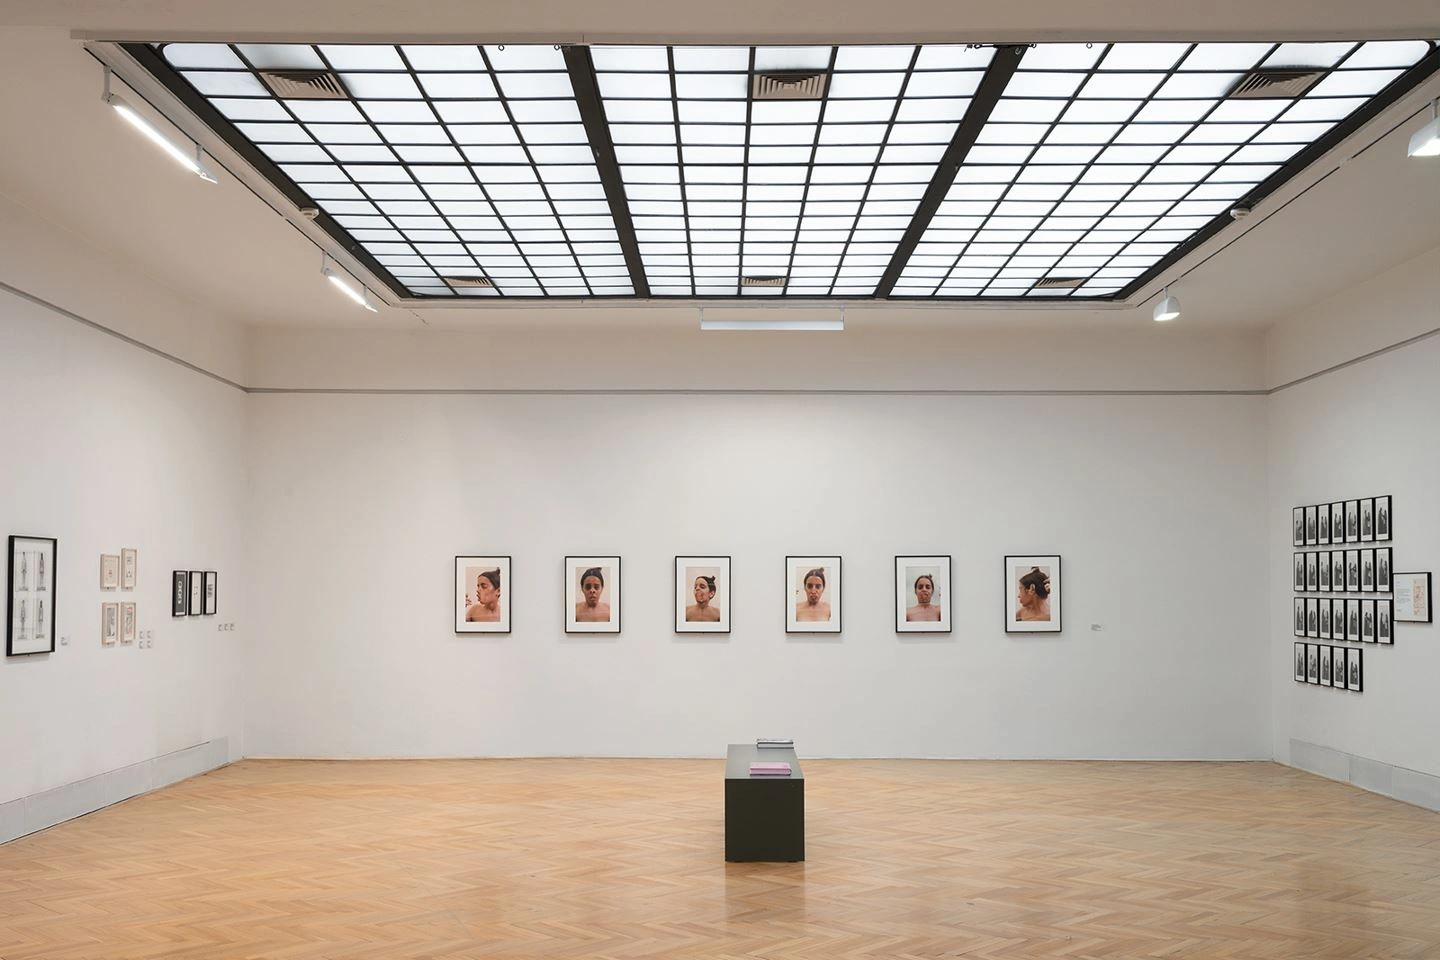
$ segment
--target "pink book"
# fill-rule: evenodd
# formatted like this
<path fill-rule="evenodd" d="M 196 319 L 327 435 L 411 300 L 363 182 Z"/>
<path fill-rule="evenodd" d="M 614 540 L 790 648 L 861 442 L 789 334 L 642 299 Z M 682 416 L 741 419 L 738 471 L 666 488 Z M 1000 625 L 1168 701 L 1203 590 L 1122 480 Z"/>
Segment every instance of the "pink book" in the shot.
<path fill-rule="evenodd" d="M 749 771 L 751 775 L 788 775 L 792 772 L 789 762 L 756 762 L 750 764 Z"/>

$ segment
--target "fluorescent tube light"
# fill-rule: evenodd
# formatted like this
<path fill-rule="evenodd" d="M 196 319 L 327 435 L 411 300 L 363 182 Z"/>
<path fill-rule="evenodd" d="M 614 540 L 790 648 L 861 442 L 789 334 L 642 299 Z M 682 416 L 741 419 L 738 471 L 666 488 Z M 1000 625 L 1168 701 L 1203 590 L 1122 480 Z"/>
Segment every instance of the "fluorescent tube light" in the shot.
<path fill-rule="evenodd" d="M 204 180 L 210 183 L 218 183 L 216 176 L 203 162 L 201 148 L 196 143 L 193 157 L 154 126 L 121 97 L 107 92 L 104 98 L 124 119 L 183 166 Z"/>
<path fill-rule="evenodd" d="M 1432 120 L 1412 136 L 1409 142 L 1408 157 L 1429 157 L 1440 156 L 1440 99 L 1432 104 Z"/>
<path fill-rule="evenodd" d="M 377 308 L 369 302 L 367 289 L 362 285 L 358 291 L 348 283 L 335 271 L 326 264 L 322 266 L 322 274 L 349 298 L 359 305 L 372 312 L 378 312 Z"/>
<path fill-rule="evenodd" d="M 700 330 L 705 331 L 844 331 L 844 316 L 843 307 L 835 316 L 820 316 L 766 311 L 747 315 L 743 312 L 732 311 L 726 316 L 707 316 L 705 309 L 700 308 Z"/>

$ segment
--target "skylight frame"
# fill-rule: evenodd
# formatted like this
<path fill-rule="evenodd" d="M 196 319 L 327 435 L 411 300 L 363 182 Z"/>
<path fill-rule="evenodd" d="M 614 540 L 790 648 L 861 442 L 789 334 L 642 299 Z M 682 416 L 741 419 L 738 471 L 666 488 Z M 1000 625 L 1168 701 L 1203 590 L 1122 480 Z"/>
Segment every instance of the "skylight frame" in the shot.
<path fill-rule="evenodd" d="M 341 246 L 363 267 L 368 270 L 400 300 L 412 303 L 451 303 L 477 296 L 485 296 L 493 299 L 519 299 L 535 302 L 575 302 L 576 300 L 596 299 L 609 302 L 629 299 L 675 300 L 722 300 L 723 302 L 755 297 L 757 293 L 720 296 L 711 291 L 702 293 L 692 286 L 690 292 L 673 295 L 645 290 L 645 272 L 639 268 L 640 257 L 633 229 L 629 229 L 632 215 L 643 218 L 640 208 L 648 202 L 640 197 L 623 198 L 623 204 L 616 202 L 616 191 L 623 190 L 618 165 L 607 170 L 601 150 L 589 124 L 602 99 L 595 90 L 587 97 L 581 90 L 581 77 L 568 61 L 576 49 L 586 53 L 586 61 L 590 52 L 600 47 L 567 48 L 564 56 L 569 67 L 572 98 L 587 128 L 584 143 L 573 143 L 571 149 L 593 151 L 592 165 L 597 169 L 601 194 L 606 197 L 609 221 L 606 240 L 593 241 L 572 236 L 556 206 L 557 197 L 550 190 L 551 184 L 540 177 L 532 148 L 543 144 L 521 143 L 526 163 L 520 166 L 530 171 L 532 184 L 539 186 L 544 200 L 534 202 L 548 204 L 548 217 L 560 224 L 561 242 L 573 269 L 586 289 L 580 291 L 577 287 L 557 288 L 554 294 L 548 290 L 544 282 L 559 268 L 550 266 L 550 261 L 538 260 L 531 264 L 532 256 L 545 256 L 547 253 L 531 253 L 521 246 L 528 241 L 517 235 L 507 216 L 500 217 L 506 242 L 511 243 L 534 284 L 533 294 L 518 297 L 506 296 L 502 290 L 483 291 L 473 289 L 462 292 L 437 285 L 439 278 L 447 273 L 482 274 L 501 281 L 507 273 L 513 273 L 514 268 L 488 265 L 481 261 L 476 261 L 480 269 L 450 266 L 451 261 L 434 261 L 434 276 L 425 278 L 430 285 L 422 287 L 409 282 L 427 268 L 399 265 L 388 253 L 373 256 L 364 245 L 395 242 L 394 236 L 413 244 L 430 243 L 432 239 L 417 233 L 413 221 L 397 222 L 396 218 L 405 215 L 388 212 L 377 204 L 375 208 L 378 214 L 374 228 L 346 225 L 355 223 L 346 211 L 353 209 L 350 205 L 338 208 L 334 217 L 322 206 L 326 202 L 315 200 L 286 175 L 279 162 L 274 162 L 243 134 L 240 127 L 244 123 L 257 122 L 241 120 L 231 123 L 210 100 L 192 87 L 154 51 L 164 45 L 122 44 L 120 46 L 225 140 L 247 162 L 276 186 L 297 208 L 322 205 L 316 224 Z M 920 250 L 922 242 L 928 245 L 928 236 L 940 205 L 955 183 L 920 185 L 927 188 L 926 199 L 913 209 L 892 259 L 872 293 L 838 290 L 833 285 L 827 289 L 833 292 L 817 295 L 813 283 L 795 285 L 806 287 L 805 290 L 788 291 L 781 287 L 779 295 L 774 287 L 744 288 L 751 291 L 764 291 L 757 295 L 786 296 L 789 300 L 870 301 L 888 300 L 895 303 L 958 302 L 958 303 L 1035 303 L 1037 300 L 1049 300 L 1058 297 L 1077 303 L 1101 303 L 1110 301 L 1124 301 L 1231 222 L 1224 210 L 1241 203 L 1252 206 L 1311 164 L 1321 155 L 1440 69 L 1440 52 L 1434 40 L 1419 41 L 1429 45 L 1429 52 L 1408 67 L 1401 65 L 1393 68 L 1400 72 L 1389 84 L 1378 92 L 1354 98 L 1359 99 L 1361 105 L 1337 122 L 1319 140 L 1303 145 L 1285 161 L 1269 165 L 1275 167 L 1264 181 L 1252 183 L 1252 188 L 1238 198 L 1224 201 L 1228 206 L 1225 209 L 1217 205 L 1210 208 L 1219 210 L 1217 213 L 1196 215 L 1178 223 L 1162 224 L 1160 217 L 1153 220 L 1147 229 L 1152 232 L 1152 237 L 1137 237 L 1127 242 L 1153 242 L 1161 246 L 1113 250 L 1108 254 L 1096 254 L 1096 258 L 1105 257 L 1104 264 L 1093 268 L 1094 271 L 1113 269 L 1123 263 L 1118 258 L 1133 256 L 1148 259 L 1133 264 L 1140 267 L 1140 274 L 1134 275 L 1134 266 L 1125 271 L 1129 276 L 1117 277 L 1118 284 L 1096 289 L 1095 282 L 1076 289 L 1034 290 L 1033 284 L 1045 276 L 1067 275 L 1073 271 L 1059 269 L 1041 273 L 1031 280 L 1031 287 L 1000 287 L 994 281 L 1000 277 L 1000 272 L 1028 266 L 1032 274 L 1038 261 L 1022 263 L 1016 257 L 1031 256 L 1030 253 L 1022 253 L 1027 243 L 1052 242 L 1051 236 L 1040 236 L 1043 231 L 1038 224 L 1015 224 L 1015 235 L 1019 239 L 1007 240 L 1016 247 L 1005 253 L 995 255 L 1004 257 L 1003 263 L 984 285 L 987 289 L 973 293 L 945 294 L 940 292 L 940 284 L 936 284 L 934 293 L 918 297 L 896 288 L 896 281 L 906 276 L 906 270 L 918 256 L 933 256 L 934 254 Z M 693 245 L 710 241 L 696 238 L 705 236 L 704 231 L 712 226 L 688 214 L 688 196 L 682 195 L 683 202 L 680 229 L 685 232 L 685 266 L 693 281 L 697 256 L 711 256 L 712 254 L 698 252 Z M 604 254 L 614 262 L 605 263 L 604 271 L 598 270 L 591 277 L 576 254 L 576 243 L 602 242 L 611 244 L 610 250 L 618 246 L 621 252 Z M 798 222 L 793 229 L 785 274 L 795 279 L 813 280 L 817 268 L 800 260 L 806 255 L 799 252 L 796 244 L 802 231 Z M 675 84 L 675 49 L 690 51 L 695 48 L 660 47 L 664 50 L 670 79 L 670 104 L 677 152 L 680 149 L 680 117 L 677 107 L 679 98 Z M 1342 71 L 1345 63 L 1367 51 L 1397 41 L 1349 42 L 1344 58 L 1329 63 L 1325 76 L 1311 90 L 1321 87 L 1331 75 Z M 1008 198 L 1027 201 L 1035 197 L 1033 178 L 1018 178 L 1003 188 L 996 202 L 1005 202 Z M 827 244 L 842 243 L 840 263 L 857 242 L 855 232 L 858 221 L 852 218 L 844 241 L 838 240 L 838 234 L 846 231 L 827 228 L 821 231 L 811 231 L 817 238 L 823 235 Z M 1078 184 L 1082 175 L 1099 164 L 1099 158 L 1106 146 L 1117 144 L 1127 128 L 1111 132 L 1110 139 L 1097 147 L 1085 162 L 1077 165 L 1083 168 L 1069 186 L 1072 188 Z M 508 102 L 514 99 L 499 87 L 498 73 L 487 60 L 487 75 L 497 83 L 496 96 L 489 103 L 500 103 L 512 128 L 517 124 Z M 417 74 L 425 72 L 406 61 L 404 71 L 394 71 L 405 74 L 416 84 L 422 98 L 404 102 L 425 104 L 439 122 L 444 120 L 432 107 L 433 99 L 426 97 Z M 434 208 L 443 231 L 449 231 L 456 240 L 465 241 L 451 217 L 436 204 Z M 816 187 L 829 187 L 807 178 L 801 185 L 799 205 L 802 216 Z M 1049 122 L 1047 131 L 1042 136 L 1052 133 L 1087 80 L 1082 78 L 1063 105 L 1061 115 Z M 748 150 L 751 145 L 754 127 L 749 118 L 754 101 L 747 95 L 744 100 L 747 115 L 742 145 Z M 460 151 L 463 158 L 462 145 L 443 121 L 436 124 L 446 131 L 446 141 L 432 146 Z M 395 166 L 426 167 L 423 161 L 405 161 L 398 148 L 404 144 L 384 144 L 395 158 Z M 1267 126 L 1263 122 L 1244 143 L 1234 144 L 1232 155 L 1248 145 L 1256 145 L 1265 136 Z M 816 140 L 809 145 L 812 169 L 815 165 L 816 152 L 822 145 L 823 116 L 816 118 Z M 824 46 L 830 50 L 832 63 L 843 51 L 868 51 L 883 48 L 873 46 Z M 1183 56 L 1172 63 L 1168 71 L 1159 71 L 1166 75 L 1155 82 L 1158 91 L 1178 72 L 1204 72 L 1206 71 L 1177 71 L 1179 63 L 1183 62 Z M 1115 45 L 1095 45 L 1103 49 L 1083 73 L 1094 74 Z M 1071 238 L 1068 249 L 1053 260 L 1054 265 L 1064 263 L 1066 258 L 1078 255 L 1077 246 L 1084 240 Z M 875 179 L 875 167 L 871 167 L 870 179 L 865 184 L 861 200 L 862 206 L 878 185 Z M 443 255 L 428 247 L 424 252 L 416 246 L 413 255 L 419 258 L 420 263 L 431 263 L 432 257 Z M 346 162 L 330 153 L 329 147 L 318 143 L 338 170 L 344 172 Z M 741 176 L 741 197 L 750 200 L 751 179 Z M 961 270 L 958 253 L 950 265 L 946 279 L 959 278 L 955 271 Z M 625 293 L 606 293 L 597 286 L 604 286 L 614 290 L 614 284 L 629 281 Z M 753 228 L 742 217 L 740 241 L 749 239 Z M 979 166 L 966 159 L 957 182 L 965 182 L 969 168 Z M 368 116 L 364 117 L 367 125 L 380 135 L 381 121 Z M 939 187 L 940 200 L 935 204 L 935 209 L 926 209 L 931 193 Z M 381 189 L 387 195 L 403 194 L 406 184 Z M 417 177 L 409 185 L 426 194 L 425 187 L 432 181 L 422 183 Z M 605 71 L 591 66 L 586 73 L 593 84 L 598 74 Z M 1160 157 L 1152 157 L 1149 161 L 1151 170 L 1165 165 Z M 399 50 L 401 47 L 424 47 L 429 45 L 369 45 Z M 421 143 L 406 148 L 419 155 L 427 148 Z M 926 45 L 897 44 L 915 51 L 926 50 Z M 911 59 L 911 69 L 906 73 L 906 82 L 914 75 L 915 60 Z M 481 193 L 488 203 L 491 189 L 482 185 Z M 224 46 L 239 57 L 239 44 Z M 241 57 L 253 78 L 253 64 L 248 59 Z M 1008 89 L 1001 95 L 1001 100 L 1015 99 Z M 294 44 L 296 47 L 307 47 L 315 51 L 322 45 Z M 347 156 L 358 156 L 360 152 L 352 148 L 346 151 Z M 484 56 L 484 48 L 464 44 Z M 1115 198 L 1109 209 L 1114 210 L 1116 203 L 1124 202 L 1124 198 Z M 1224 187 L 1216 188 L 1213 192 L 1229 196 Z M 751 65 L 754 65 L 754 50 L 769 48 L 741 48 L 751 50 Z M 1182 202 L 1184 198 L 1170 198 L 1172 210 L 1175 203 Z M 1167 155 L 1177 147 L 1173 142 L 1164 151 Z M 962 126 L 974 119 L 968 114 L 961 121 Z M 992 215 L 987 213 L 980 227 L 986 226 Z M 981 126 L 981 137 L 990 126 L 988 123 Z M 1125 44 L 1119 46 L 1134 48 L 1147 45 Z M 589 203 L 599 203 L 599 195 L 594 195 Z M 1197 48 L 1189 44 L 1185 56 Z M 974 99 L 969 103 L 972 112 L 977 106 Z M 563 72 L 554 68 L 551 73 L 559 76 Z M 289 110 L 291 123 L 298 119 Z M 1305 96 L 1292 103 L 1306 103 Z M 1186 121 L 1192 130 L 1196 129 L 1193 121 Z M 894 191 L 888 184 L 881 192 Z M 897 73 L 897 68 L 878 72 Z M 1222 45 L 1204 44 L 1205 49 Z M 391 261 L 389 266 L 381 262 L 381 258 Z M 995 59 L 990 62 L 990 70 L 995 68 Z M 1058 46 L 1046 43 L 1046 50 Z M 1053 238 L 1054 243 L 1064 243 L 1064 240 Z M 577 227 L 577 235 L 587 231 Z M 509 188 L 496 190 L 500 193 L 508 192 Z M 605 219 L 599 212 L 590 214 Z M 756 272 L 742 268 L 742 273 Z M 831 101 L 827 95 L 826 110 Z M 561 52 L 561 47 L 553 47 L 556 52 Z M 1210 183 L 1223 183 L 1222 180 L 1210 181 Z M 1046 257 L 1053 254 L 1053 250 L 1046 252 Z M 1189 231 L 1188 235 L 1181 237 L 1183 231 Z M 1264 57 L 1257 58 L 1257 62 L 1263 62 Z M 953 141 L 950 149 L 958 147 Z M 270 99 L 278 105 L 282 101 Z M 937 228 L 947 225 L 942 221 Z M 973 237 L 967 243 L 977 242 Z M 768 268 L 760 272 L 771 273 Z M 902 282 L 901 289 L 909 285 Z M 913 190 L 914 184 L 905 189 Z M 1068 72 L 1062 69 L 1052 72 Z M 904 216 L 896 222 L 904 222 Z M 1212 103 L 1211 110 L 1218 108 Z M 591 281 L 600 281 L 596 286 Z M 966 45 L 946 45 L 964 47 Z"/>

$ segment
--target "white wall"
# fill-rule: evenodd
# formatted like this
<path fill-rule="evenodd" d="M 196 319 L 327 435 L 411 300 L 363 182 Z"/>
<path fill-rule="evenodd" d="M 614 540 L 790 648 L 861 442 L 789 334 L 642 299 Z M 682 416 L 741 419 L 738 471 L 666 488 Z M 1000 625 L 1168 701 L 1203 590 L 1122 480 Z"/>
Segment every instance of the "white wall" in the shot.
<path fill-rule="evenodd" d="M 1292 756 L 1292 741 L 1440 778 L 1440 701 L 1435 694 L 1435 677 L 1440 676 L 1440 635 L 1436 625 L 1397 624 L 1394 647 L 1364 646 L 1365 692 L 1359 696 L 1297 684 L 1293 682 L 1290 513 L 1292 506 L 1385 494 L 1394 497 L 1394 569 L 1436 571 L 1440 566 L 1440 420 L 1440 336 L 1431 336 L 1279 391 L 1270 398 L 1270 549 L 1274 756 L 1284 761 Z M 1436 250 L 1323 304 L 1313 304 L 1270 332 L 1270 374 L 1283 383 L 1440 327 L 1440 250 Z"/>
<path fill-rule="evenodd" d="M 0 533 L 58 537 L 57 632 L 62 642 L 52 654 L 0 659 L 0 804 L 126 768 L 207 741 L 229 738 L 232 757 L 241 751 L 241 630 L 219 633 L 218 622 L 242 622 L 246 593 L 241 551 L 245 398 L 242 392 L 0 290 L 0 410 L 4 411 L 4 455 L 0 459 Z M 212 569 L 220 572 L 220 617 L 172 621 L 168 601 L 172 568 Z M 153 647 L 100 645 L 101 602 L 135 600 L 141 632 L 153 631 Z M 139 584 L 134 592 L 110 593 L 99 590 L 99 555 L 137 547 Z M 0 840 L 21 832 L 34 818 L 0 806 Z"/>
<path fill-rule="evenodd" d="M 252 520 L 249 560 L 257 596 L 245 742 L 250 755 L 715 755 L 725 743 L 768 733 L 794 734 L 807 755 L 998 757 L 1268 757 L 1268 677 L 1264 644 L 1264 397 L 1158 397 L 595 395 L 565 396 L 254 396 L 251 406 Z M 951 636 L 898 638 L 893 629 L 891 570 L 894 553 L 953 553 L 958 611 Z M 566 637 L 561 623 L 561 563 L 565 554 L 614 553 L 624 556 L 624 633 L 617 638 Z M 734 632 L 725 640 L 675 636 L 671 630 L 673 555 L 715 552 L 734 556 Z M 490 638 L 453 635 L 451 556 L 467 552 L 513 555 L 514 634 Z M 788 552 L 844 555 L 844 634 L 836 638 L 784 634 L 782 559 Z M 1006 636 L 1005 552 L 1062 553 L 1066 598 L 1062 636 Z"/>

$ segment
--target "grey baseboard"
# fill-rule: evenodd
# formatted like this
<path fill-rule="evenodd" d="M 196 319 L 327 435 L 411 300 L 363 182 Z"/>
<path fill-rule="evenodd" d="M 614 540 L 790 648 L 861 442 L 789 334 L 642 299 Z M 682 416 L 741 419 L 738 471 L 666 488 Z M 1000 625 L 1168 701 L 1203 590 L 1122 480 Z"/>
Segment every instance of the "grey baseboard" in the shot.
<path fill-rule="evenodd" d="M 1324 777 L 1352 784 L 1360 788 L 1440 813 L 1440 777 L 1427 774 L 1299 740 L 1291 739 L 1289 765 Z"/>
<path fill-rule="evenodd" d="M 104 808 L 121 801 L 223 766 L 230 762 L 228 738 L 219 738 L 24 797 L 0 804 L 0 843 L 7 842 Z"/>

